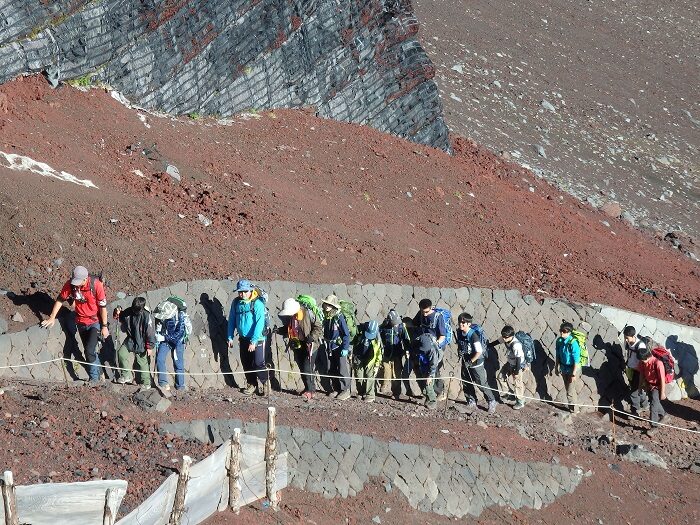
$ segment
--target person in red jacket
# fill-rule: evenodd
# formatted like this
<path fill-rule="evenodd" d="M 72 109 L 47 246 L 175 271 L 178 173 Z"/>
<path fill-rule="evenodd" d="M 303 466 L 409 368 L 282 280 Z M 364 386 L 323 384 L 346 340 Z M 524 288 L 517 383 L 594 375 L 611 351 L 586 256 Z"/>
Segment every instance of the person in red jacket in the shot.
<path fill-rule="evenodd" d="M 86 268 L 82 266 L 76 266 L 73 271 L 71 278 L 64 285 L 55 302 L 49 318 L 41 322 L 41 326 L 47 328 L 53 325 L 62 306 L 67 302 L 73 302 L 75 310 L 77 329 L 84 347 L 86 360 L 90 363 L 88 367 L 89 381 L 92 386 L 99 383 L 101 376 L 99 357 L 96 352 L 99 335 L 105 340 L 109 335 L 107 320 L 107 304 L 104 286 L 101 280 L 91 276 Z"/>
<path fill-rule="evenodd" d="M 666 399 L 665 369 L 662 361 L 653 356 L 651 350 L 645 347 L 639 351 L 639 355 L 640 389 L 646 392 L 650 400 L 650 408 L 652 424 L 652 429 L 648 433 L 655 431 L 658 427 L 657 423 L 662 422 L 666 416 L 666 414 L 660 402 Z"/>

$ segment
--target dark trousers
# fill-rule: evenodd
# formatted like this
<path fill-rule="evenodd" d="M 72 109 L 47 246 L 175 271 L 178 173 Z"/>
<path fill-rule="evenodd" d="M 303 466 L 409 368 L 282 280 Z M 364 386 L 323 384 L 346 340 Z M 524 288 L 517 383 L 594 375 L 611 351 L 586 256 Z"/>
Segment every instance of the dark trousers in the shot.
<path fill-rule="evenodd" d="M 265 339 L 258 342 L 255 347 L 255 351 L 251 352 L 248 350 L 250 343 L 250 339 L 241 337 L 239 341 L 240 360 L 244 370 L 247 384 L 257 386 L 259 382 L 262 386 L 268 381 L 268 372 L 266 366 Z"/>
<path fill-rule="evenodd" d="M 88 367 L 89 380 L 97 380 L 102 376 L 99 358 L 97 354 L 97 345 L 100 333 L 100 326 L 98 322 L 90 325 L 78 325 L 77 329 L 85 351 L 86 362 L 91 363 Z"/>
<path fill-rule="evenodd" d="M 302 380 L 306 391 L 312 393 L 316 392 L 315 370 L 314 369 L 318 351 L 315 344 L 311 355 L 303 342 L 301 347 L 293 350 L 296 363 L 302 373 Z"/>
<path fill-rule="evenodd" d="M 350 389 L 351 385 L 349 362 L 347 356 L 344 357 L 340 355 L 341 351 L 336 348 L 328 353 L 329 365 L 329 375 L 336 376 L 332 379 L 331 383 L 333 391 L 343 392 Z"/>
<path fill-rule="evenodd" d="M 467 366 L 467 361 L 462 360 L 461 376 L 463 380 L 468 382 L 463 383 L 465 396 L 467 401 L 472 400 L 475 402 L 477 401 L 476 388 L 473 383 L 477 384 L 485 399 L 489 402 L 494 401 L 495 397 L 493 391 L 488 388 L 487 377 L 483 361 L 479 366 L 473 367 Z"/>
<path fill-rule="evenodd" d="M 660 397 L 660 393 L 658 389 L 655 388 L 648 392 L 642 390 L 642 393 L 646 398 L 650 400 L 650 411 L 651 415 L 650 419 L 654 422 L 657 422 L 666 415 L 666 413 L 661 403 Z"/>
<path fill-rule="evenodd" d="M 641 376 L 639 372 L 632 369 L 630 376 L 630 397 L 632 408 L 638 411 L 648 406 L 648 397 L 646 392 L 640 390 L 640 384 Z"/>
<path fill-rule="evenodd" d="M 444 362 L 444 350 L 439 350 L 439 360 L 436 369 L 435 377 L 437 378 L 441 376 Z M 437 396 L 441 395 L 445 389 L 444 380 L 442 379 L 435 379 L 434 384 L 434 391 Z"/>

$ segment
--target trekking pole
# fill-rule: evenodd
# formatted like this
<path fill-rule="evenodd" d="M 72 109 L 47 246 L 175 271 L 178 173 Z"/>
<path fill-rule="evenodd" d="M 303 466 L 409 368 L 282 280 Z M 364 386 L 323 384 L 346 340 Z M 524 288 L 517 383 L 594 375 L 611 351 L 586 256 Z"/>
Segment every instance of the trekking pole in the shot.
<path fill-rule="evenodd" d="M 613 453 L 617 452 L 616 451 L 616 440 L 615 419 L 615 412 L 614 403 L 611 403 L 610 408 L 611 414 L 612 436 L 611 444 L 612 444 Z"/>
<path fill-rule="evenodd" d="M 458 369 L 460 373 L 459 390 L 457 397 L 458 399 L 460 394 L 464 394 L 464 383 L 462 380 L 462 378 L 463 356 L 459 355 L 458 365 Z M 471 378 L 471 373 L 470 375 L 470 380 Z"/>
<path fill-rule="evenodd" d="M 276 329 L 273 329 L 272 335 L 273 335 L 274 340 L 277 359 L 277 368 L 281 370 L 281 364 L 279 350 L 279 346 L 277 336 Z M 282 374 L 280 373 L 278 378 L 280 390 L 281 391 L 283 390 L 282 381 Z"/>
<path fill-rule="evenodd" d="M 446 418 L 449 400 L 449 395 L 453 377 L 454 377 L 454 372 L 450 372 L 450 376 L 448 382 L 446 394 L 444 410 L 443 414 L 443 418 Z"/>

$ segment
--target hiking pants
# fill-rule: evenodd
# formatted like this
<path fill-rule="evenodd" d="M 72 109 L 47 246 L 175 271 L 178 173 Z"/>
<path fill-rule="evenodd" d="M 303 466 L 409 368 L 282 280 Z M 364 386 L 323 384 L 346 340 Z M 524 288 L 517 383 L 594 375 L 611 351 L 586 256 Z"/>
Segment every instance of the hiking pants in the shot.
<path fill-rule="evenodd" d="M 513 367 L 510 363 L 506 363 L 500 372 L 498 377 L 499 391 L 513 393 L 515 397 L 516 401 L 524 401 L 524 394 L 525 390 L 524 385 L 524 376 L 528 368 L 519 370 L 517 374 L 512 375 Z"/>
<path fill-rule="evenodd" d="M 577 403 L 577 397 L 576 386 L 574 381 L 576 377 L 574 374 L 569 374 L 561 373 L 566 391 L 567 401 L 575 411 L 579 408 L 574 405 Z"/>
<path fill-rule="evenodd" d="M 331 381 L 333 391 L 342 392 L 350 390 L 351 386 L 350 370 L 349 361 L 347 356 L 340 356 L 341 352 L 340 348 L 335 348 L 329 352 L 328 356 L 329 360 L 329 375 L 336 376 Z"/>
<path fill-rule="evenodd" d="M 375 395 L 375 381 L 378 370 L 378 363 L 374 361 L 367 363 L 362 363 L 356 366 L 355 367 L 355 375 L 358 395 L 363 395 L 372 399 Z"/>
<path fill-rule="evenodd" d="M 433 382 L 433 388 L 436 395 L 441 395 L 445 389 L 444 379 L 435 379 Z M 444 350 L 439 350 L 439 357 L 435 375 L 437 377 L 441 377 L 444 361 Z"/>
<path fill-rule="evenodd" d="M 650 406 L 651 420 L 655 423 L 657 422 L 666 415 L 666 413 L 661 403 L 660 398 L 660 393 L 658 389 L 655 388 L 648 392 L 644 391 L 642 392 L 645 397 L 650 400 Z"/>
<path fill-rule="evenodd" d="M 99 357 L 97 354 L 97 345 L 100 333 L 100 322 L 89 325 L 77 325 L 77 329 L 84 347 L 86 361 L 91 365 L 87 365 L 88 373 L 90 381 L 98 381 L 102 376 Z"/>
<path fill-rule="evenodd" d="M 427 383 L 427 378 L 431 376 L 422 370 L 417 360 L 416 359 L 412 359 L 413 370 L 416 376 L 416 381 L 423 395 L 428 402 L 435 402 L 437 397 L 434 386 L 436 381 L 433 381 L 429 386 Z"/>
<path fill-rule="evenodd" d="M 401 352 L 398 350 L 397 355 L 386 360 L 382 361 L 382 383 L 381 392 L 386 395 L 392 394 L 396 396 L 401 394 L 402 371 L 403 371 Z"/>
<path fill-rule="evenodd" d="M 175 373 L 175 388 L 179 390 L 185 388 L 184 373 L 184 345 L 181 341 L 174 349 L 168 342 L 163 341 L 159 345 L 156 357 L 156 363 L 158 375 L 158 386 L 164 386 L 169 384 L 166 361 L 168 354 L 172 355 L 173 366 Z"/>
<path fill-rule="evenodd" d="M 131 369 L 135 369 L 138 373 L 139 383 L 150 386 L 151 382 L 149 360 L 147 352 L 139 353 L 130 352 L 125 344 L 121 344 L 117 354 L 119 368 L 124 369 L 119 371 L 120 376 L 130 381 L 133 380 L 134 375 Z"/>
<path fill-rule="evenodd" d="M 627 370 L 628 377 L 630 381 L 630 395 L 631 405 L 634 410 L 639 411 L 648 406 L 649 399 L 647 393 L 640 389 L 641 374 L 636 370 L 629 368 Z"/>
<path fill-rule="evenodd" d="M 468 366 L 466 361 L 462 360 L 461 376 L 463 380 L 468 382 L 463 383 L 465 396 L 467 401 L 472 400 L 475 402 L 477 401 L 476 390 L 476 386 L 472 383 L 476 383 L 487 402 L 491 402 L 495 400 L 494 392 L 488 388 L 487 378 L 483 359 L 477 366 Z"/>
<path fill-rule="evenodd" d="M 304 391 L 312 393 L 316 393 L 315 364 L 318 352 L 316 344 L 310 356 L 308 349 L 303 342 L 301 347 L 293 350 L 296 363 L 302 373 L 302 379 L 304 386 Z"/>
<path fill-rule="evenodd" d="M 239 342 L 240 360 L 244 371 L 247 384 L 258 387 L 258 381 L 262 386 L 267 382 L 269 373 L 267 369 L 265 355 L 265 339 L 258 341 L 253 352 L 248 351 L 251 339 L 240 337 Z"/>

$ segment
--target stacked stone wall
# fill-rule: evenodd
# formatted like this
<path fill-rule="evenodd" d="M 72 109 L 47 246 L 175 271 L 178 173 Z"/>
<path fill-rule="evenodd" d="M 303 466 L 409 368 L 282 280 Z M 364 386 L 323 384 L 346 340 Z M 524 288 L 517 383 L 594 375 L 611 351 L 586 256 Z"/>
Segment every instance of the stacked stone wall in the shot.
<path fill-rule="evenodd" d="M 470 313 L 483 325 L 490 340 L 496 339 L 503 325 L 509 324 L 530 333 L 536 342 L 537 356 L 526 384 L 527 395 L 549 400 L 566 401 L 562 379 L 552 373 L 554 364 L 554 344 L 562 318 L 587 331 L 591 366 L 584 368 L 581 380 L 577 382 L 579 402 L 595 405 L 621 401 L 628 395 L 619 333 L 627 323 L 634 325 L 640 333 L 648 335 L 671 350 L 679 365 L 679 373 L 690 395 L 696 395 L 700 381 L 697 352 L 700 347 L 700 330 L 606 306 L 578 304 L 546 299 L 542 304 L 531 296 L 522 296 L 517 290 L 494 290 L 479 288 L 429 288 L 390 284 L 308 284 L 280 281 L 259 283 L 270 292 L 268 301 L 274 322 L 280 323 L 275 315 L 285 298 L 307 293 L 320 300 L 331 292 L 356 304 L 359 322 L 383 318 L 392 307 L 402 315 L 413 317 L 417 312 L 420 299 L 428 296 L 435 305 L 449 308 L 455 316 L 464 311 Z M 191 282 L 178 282 L 169 287 L 146 292 L 145 296 L 151 308 L 171 295 L 181 296 L 187 301 L 194 329 L 185 353 L 186 372 L 197 374 L 187 379 L 189 385 L 201 388 L 217 388 L 242 385 L 243 381 L 237 341 L 231 351 L 226 347 L 227 319 L 231 302 L 235 296 L 233 281 L 200 280 Z M 34 326 L 24 331 L 0 336 L 0 376 L 64 381 L 64 371 L 61 362 L 5 370 L 3 366 L 46 361 L 64 356 L 79 356 L 79 346 L 72 332 L 71 314 L 67 313 L 50 331 Z M 270 356 L 274 367 L 285 370 L 274 378 L 285 390 L 302 387 L 297 366 L 290 361 L 281 337 L 275 336 L 272 341 Z M 487 369 L 491 384 L 495 387 L 495 373 L 505 361 L 504 350 L 500 345 L 495 352 L 490 352 Z M 447 349 L 442 374 L 459 376 L 457 351 L 454 345 Z M 85 370 L 68 367 L 67 379 L 86 378 Z M 680 400 L 680 390 L 675 383 L 669 386 L 669 400 Z M 109 312 L 117 305 L 125 307 L 131 304 L 132 296 L 110 303 Z M 113 363 L 113 349 L 106 343 L 102 356 Z M 453 398 L 459 396 L 459 381 L 453 381 L 450 393 Z M 124 338 L 113 323 L 110 330 L 117 342 Z M 414 393 L 419 391 L 415 381 L 410 380 Z M 325 369 L 322 356 L 318 363 L 320 371 Z"/>
<path fill-rule="evenodd" d="M 585 474 L 580 469 L 538 462 L 519 462 L 507 457 L 499 457 L 444 450 L 424 445 L 385 442 L 363 435 L 278 426 L 276 431 L 280 452 L 288 452 L 289 483 L 293 487 L 322 495 L 327 498 L 356 496 L 371 477 L 385 481 L 387 490 L 397 490 L 405 496 L 413 508 L 452 517 L 479 516 L 484 509 L 490 506 L 506 506 L 516 509 L 524 507 L 539 509 L 553 502 L 556 498 L 574 491 Z M 160 431 L 207 443 L 221 444 L 231 436 L 235 428 L 242 428 L 245 433 L 265 438 L 266 426 L 261 423 L 244 423 L 239 420 L 199 420 L 191 422 L 176 422 L 163 425 Z"/>
<path fill-rule="evenodd" d="M 449 143 L 432 64 L 416 38 L 418 24 L 408 2 L 397 0 L 189 0 L 126 0 L 38 2 L 34 0 L 1 0 L 0 5 L 0 83 L 24 74 L 44 72 L 52 82 L 94 75 L 92 81 L 108 84 L 139 106 L 178 114 L 195 113 L 224 116 L 244 111 L 294 107 L 314 107 L 321 117 L 369 125 L 382 131 L 447 150 Z"/>

